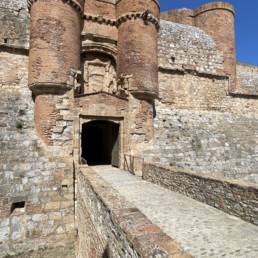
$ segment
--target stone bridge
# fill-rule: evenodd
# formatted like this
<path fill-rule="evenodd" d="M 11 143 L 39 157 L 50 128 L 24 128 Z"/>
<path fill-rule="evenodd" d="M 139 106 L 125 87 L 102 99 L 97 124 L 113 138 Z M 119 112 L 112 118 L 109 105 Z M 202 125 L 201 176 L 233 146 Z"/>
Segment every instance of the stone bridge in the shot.
<path fill-rule="evenodd" d="M 213 257 L 242 258 L 258 258 L 258 227 L 239 218 L 228 214 L 220 210 L 195 200 L 177 192 L 171 191 L 155 184 L 145 181 L 141 178 L 130 173 L 110 166 L 100 166 L 88 167 L 84 166 L 79 173 L 78 202 L 79 239 L 78 243 L 79 257 L 186 257 L 209 258 Z"/>

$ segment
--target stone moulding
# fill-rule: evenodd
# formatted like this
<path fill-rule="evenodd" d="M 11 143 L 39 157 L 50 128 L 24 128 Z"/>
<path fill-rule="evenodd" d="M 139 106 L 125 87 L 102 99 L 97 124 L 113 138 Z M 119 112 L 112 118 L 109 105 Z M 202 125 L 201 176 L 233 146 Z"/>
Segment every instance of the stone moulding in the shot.
<path fill-rule="evenodd" d="M 104 16 L 98 16 L 90 14 L 85 14 L 84 17 L 85 20 L 88 21 L 96 22 L 102 24 L 113 26 L 116 26 L 116 20 L 103 17 Z"/>
<path fill-rule="evenodd" d="M 123 23 L 129 20 L 138 19 L 142 19 L 147 23 L 151 23 L 155 26 L 158 31 L 160 26 L 159 23 L 159 19 L 154 16 L 149 10 L 147 10 L 143 12 L 130 12 L 122 15 L 117 19 L 116 26 L 118 27 Z"/>
<path fill-rule="evenodd" d="M 62 0 L 62 2 L 69 4 L 72 8 L 76 10 L 83 18 L 84 15 L 83 8 L 78 1 L 74 0 Z M 27 2 L 28 10 L 30 11 L 32 6 L 34 2 L 41 1 L 39 0 L 27 0 Z"/>
<path fill-rule="evenodd" d="M 111 26 L 118 27 L 123 23 L 129 20 L 142 19 L 147 23 L 152 23 L 157 29 L 158 30 L 160 26 L 159 23 L 159 19 L 154 16 L 150 11 L 147 10 L 143 12 L 130 12 L 118 17 L 118 19 L 117 20 L 106 18 L 102 16 L 98 16 L 90 14 L 85 14 L 84 17 L 85 20 L 88 21 L 96 22 L 100 24 L 103 24 Z"/>
<path fill-rule="evenodd" d="M 68 84 L 69 83 L 62 83 L 44 82 L 38 82 L 40 83 L 35 83 L 29 84 L 29 89 L 36 95 L 44 93 L 45 94 L 62 94 L 69 90 L 70 90 L 74 87 L 73 86 Z"/>
<path fill-rule="evenodd" d="M 91 43 L 83 43 L 82 48 L 82 55 L 83 53 L 92 52 L 98 52 L 106 54 L 112 57 L 115 61 L 117 60 L 116 56 L 117 54 L 117 50 L 114 46 L 114 48 L 107 46 L 106 46 L 102 44 L 95 43 L 89 42 Z"/>

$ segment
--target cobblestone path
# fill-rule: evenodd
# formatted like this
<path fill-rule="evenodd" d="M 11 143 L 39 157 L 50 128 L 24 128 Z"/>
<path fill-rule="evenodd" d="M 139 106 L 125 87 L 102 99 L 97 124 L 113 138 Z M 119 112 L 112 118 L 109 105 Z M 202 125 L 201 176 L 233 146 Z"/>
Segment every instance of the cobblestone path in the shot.
<path fill-rule="evenodd" d="M 210 258 L 214 257 L 219 258 L 258 258 L 258 227 L 243 221 L 240 219 L 229 215 L 221 211 L 180 194 L 176 193 L 142 180 L 142 179 L 134 176 L 127 172 L 108 166 L 97 166 L 93 168 L 104 180 L 108 182 L 123 196 L 132 203 L 154 223 L 158 225 L 161 229 L 180 244 L 187 251 L 197 258 Z"/>

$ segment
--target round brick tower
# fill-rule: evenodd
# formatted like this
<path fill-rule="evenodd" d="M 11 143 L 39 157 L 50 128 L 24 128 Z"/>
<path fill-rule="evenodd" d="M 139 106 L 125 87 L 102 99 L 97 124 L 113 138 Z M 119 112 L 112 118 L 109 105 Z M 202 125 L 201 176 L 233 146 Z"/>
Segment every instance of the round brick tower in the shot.
<path fill-rule="evenodd" d="M 157 46 L 157 39 L 158 35 L 160 10 L 158 1 L 154 0 L 120 0 L 117 4 L 118 47 L 117 68 L 118 79 L 125 77 L 130 78 L 129 89 L 130 94 L 129 99 L 129 120 L 130 128 L 129 133 L 131 153 L 136 154 L 140 152 L 144 143 L 149 143 L 153 137 L 154 99 L 158 97 L 158 69 Z"/>
<path fill-rule="evenodd" d="M 81 35 L 84 0 L 28 0 L 28 7 L 30 11 L 30 42 L 29 65 L 29 87 L 32 91 L 35 98 L 35 125 L 39 134 L 48 145 L 52 144 L 53 140 L 51 135 L 57 120 L 62 117 L 59 110 L 55 106 L 60 103 L 65 93 L 72 88 L 71 70 L 79 70 L 81 58 Z"/>
<path fill-rule="evenodd" d="M 45 0 L 30 0 L 28 5 L 29 5 L 31 19 L 30 24 L 30 43 L 29 66 L 29 87 L 34 92 L 55 92 L 69 88 L 68 82 L 71 69 L 80 69 L 80 56 L 81 44 L 80 37 L 84 0 L 71 0 L 67 1 L 57 0 L 43 1 Z"/>
<path fill-rule="evenodd" d="M 118 41 L 118 78 L 122 75 L 132 75 L 132 84 L 130 90 L 133 94 L 142 95 L 141 98 L 155 98 L 158 94 L 158 72 L 157 49 L 157 39 L 159 23 L 159 18 L 160 10 L 158 2 L 155 0 L 120 0 L 117 4 Z"/>
<path fill-rule="evenodd" d="M 234 8 L 231 4 L 223 2 L 215 2 L 206 4 L 195 10 L 195 25 L 200 28 L 207 32 L 215 41 L 219 49 L 223 52 L 224 56 L 224 72 L 230 76 L 230 91 L 234 91 L 236 84 L 236 63 L 235 44 L 235 40 L 234 19 L 235 13 Z"/>

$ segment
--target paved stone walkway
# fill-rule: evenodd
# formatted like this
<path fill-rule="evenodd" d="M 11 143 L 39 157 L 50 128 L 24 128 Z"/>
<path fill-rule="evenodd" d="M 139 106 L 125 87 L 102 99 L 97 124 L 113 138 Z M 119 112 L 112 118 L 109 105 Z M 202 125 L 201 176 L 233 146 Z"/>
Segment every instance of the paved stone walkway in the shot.
<path fill-rule="evenodd" d="M 158 225 L 162 230 L 175 240 L 187 251 L 197 258 L 210 258 L 214 257 L 219 258 L 223 257 L 230 258 L 258 258 L 258 227 L 243 221 L 207 205 L 199 202 L 192 199 L 147 182 L 124 171 L 108 166 L 95 166 L 94 169 L 104 180 L 108 182 L 129 201 L 132 203 L 154 223 Z"/>

